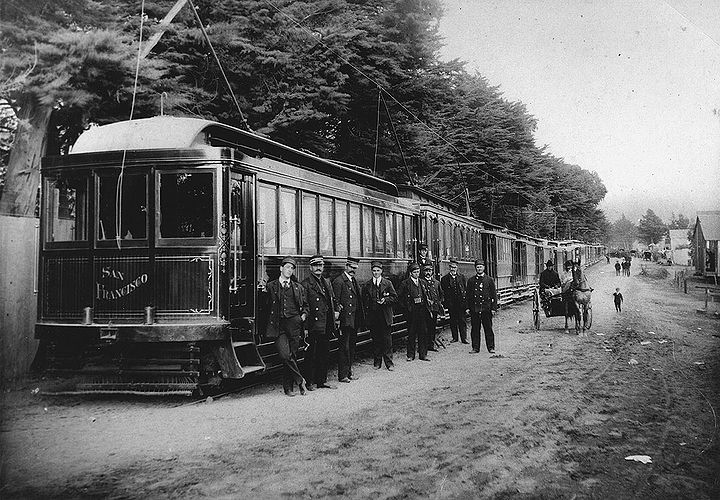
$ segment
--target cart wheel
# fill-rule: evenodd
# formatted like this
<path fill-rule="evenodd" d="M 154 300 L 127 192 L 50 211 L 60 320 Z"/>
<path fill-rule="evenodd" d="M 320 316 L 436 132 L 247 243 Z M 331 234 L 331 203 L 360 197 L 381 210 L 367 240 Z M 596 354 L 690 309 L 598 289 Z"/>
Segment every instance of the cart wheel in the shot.
<path fill-rule="evenodd" d="M 536 330 L 539 330 L 540 326 L 540 304 L 539 291 L 536 289 L 533 295 L 533 324 Z"/>
<path fill-rule="evenodd" d="M 538 330 L 540 329 L 540 317 L 539 312 L 538 310 L 534 310 L 533 313 L 533 320 L 535 329 Z"/>
<path fill-rule="evenodd" d="M 587 324 L 586 328 L 589 329 L 591 328 L 592 324 L 592 303 L 588 304 L 587 313 Z"/>

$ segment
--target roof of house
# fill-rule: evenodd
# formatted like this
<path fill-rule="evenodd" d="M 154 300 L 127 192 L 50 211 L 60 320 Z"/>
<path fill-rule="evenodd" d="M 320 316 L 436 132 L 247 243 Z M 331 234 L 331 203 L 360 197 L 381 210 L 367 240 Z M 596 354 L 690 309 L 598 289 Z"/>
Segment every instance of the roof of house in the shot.
<path fill-rule="evenodd" d="M 701 212 L 697 212 L 697 219 L 696 224 L 699 222 L 705 241 L 715 241 L 720 240 L 720 211 L 703 211 Z"/>

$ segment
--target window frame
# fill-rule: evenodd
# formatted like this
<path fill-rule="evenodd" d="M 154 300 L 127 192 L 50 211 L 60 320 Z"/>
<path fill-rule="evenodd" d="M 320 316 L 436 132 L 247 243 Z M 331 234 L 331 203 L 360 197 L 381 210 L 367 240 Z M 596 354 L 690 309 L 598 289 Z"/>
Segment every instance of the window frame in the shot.
<path fill-rule="evenodd" d="M 96 171 L 94 175 L 94 205 L 95 209 L 93 214 L 94 224 L 94 243 L 96 248 L 117 248 L 117 243 L 115 238 L 109 239 L 100 239 L 100 183 L 102 178 L 112 178 L 115 172 L 103 171 Z M 122 242 L 121 247 L 148 247 L 150 239 L 150 213 L 151 209 L 150 204 L 150 183 L 152 176 L 149 170 L 138 172 L 136 171 L 124 173 L 124 177 L 141 175 L 145 177 L 146 181 L 145 185 L 146 191 L 146 238 L 142 239 L 130 239 L 126 240 L 121 238 Z M 156 216 L 156 224 L 159 222 L 157 218 L 158 210 L 155 210 Z"/>
<path fill-rule="evenodd" d="M 209 167 L 181 167 L 170 169 L 156 169 L 154 178 L 155 180 L 154 200 L 155 204 L 155 245 L 158 247 L 186 247 L 217 246 L 219 232 L 218 223 L 218 215 L 220 208 L 220 202 L 218 193 L 220 192 L 219 177 L 217 169 Z M 210 173 L 212 176 L 212 182 L 213 190 L 212 194 L 213 208 L 212 220 L 214 237 L 176 238 L 162 238 L 160 233 L 161 229 L 162 216 L 161 193 L 162 189 L 161 176 L 169 174 L 178 174 L 180 173 L 189 174 Z"/>
<path fill-rule="evenodd" d="M 43 234 L 43 248 L 48 249 L 77 248 L 86 247 L 89 243 L 91 227 L 91 214 L 90 210 L 91 206 L 90 201 L 92 199 L 90 189 L 95 186 L 92 182 L 93 177 L 91 171 L 79 170 L 71 172 L 57 171 L 44 175 L 42 181 L 42 196 L 43 196 L 41 209 L 44 213 L 45 222 L 41 225 Z M 51 198 L 51 191 L 49 184 L 56 181 L 60 177 L 76 177 L 80 179 L 85 179 L 84 222 L 84 239 L 79 239 L 56 241 L 48 239 L 52 233 L 50 230 L 50 223 L 55 220 L 51 215 L 52 207 L 50 201 L 55 199 L 54 193 Z"/>

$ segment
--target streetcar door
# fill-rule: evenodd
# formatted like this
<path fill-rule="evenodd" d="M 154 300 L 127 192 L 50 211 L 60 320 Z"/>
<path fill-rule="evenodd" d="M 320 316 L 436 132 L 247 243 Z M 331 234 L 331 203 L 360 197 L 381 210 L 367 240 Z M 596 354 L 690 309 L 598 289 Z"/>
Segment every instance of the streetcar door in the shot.
<path fill-rule="evenodd" d="M 229 317 L 230 321 L 243 318 L 250 322 L 254 315 L 254 295 L 255 267 L 253 250 L 255 246 L 254 240 L 255 236 L 253 222 L 255 218 L 254 209 L 254 176 L 231 171 L 229 182 L 229 210 L 228 225 L 229 243 L 227 268 L 228 272 L 229 296 Z"/>

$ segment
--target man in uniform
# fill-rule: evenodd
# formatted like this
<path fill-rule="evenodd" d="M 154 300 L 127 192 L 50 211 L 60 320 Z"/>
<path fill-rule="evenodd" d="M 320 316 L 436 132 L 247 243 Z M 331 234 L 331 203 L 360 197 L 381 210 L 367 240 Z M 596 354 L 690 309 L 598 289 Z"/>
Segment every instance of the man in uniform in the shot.
<path fill-rule="evenodd" d="M 298 385 L 301 395 L 305 395 L 307 387 L 297 363 L 297 354 L 300 340 L 303 334 L 303 323 L 307 317 L 308 311 L 308 305 L 304 287 L 291 279 L 296 267 L 296 260 L 289 256 L 282 258 L 279 278 L 270 282 L 266 286 L 260 285 L 261 297 L 265 304 L 265 309 L 269 316 L 267 324 L 266 337 L 274 339 L 277 352 L 283 366 L 283 386 L 286 396 L 294 396 L 294 384 Z"/>
<path fill-rule="evenodd" d="M 547 297 L 550 297 L 561 293 L 561 281 L 559 275 L 554 269 L 554 263 L 551 259 L 546 262 L 546 269 L 541 273 L 539 283 L 540 293 Z"/>
<path fill-rule="evenodd" d="M 352 367 L 358 331 L 364 323 L 364 314 L 360 288 L 355 278 L 356 272 L 360 261 L 353 257 L 348 257 L 346 262 L 345 271 L 333 281 L 333 291 L 338 304 L 337 308 L 340 313 L 340 330 L 338 360 L 338 378 L 340 382 L 347 383 L 355 379 L 352 372 Z"/>
<path fill-rule="evenodd" d="M 324 267 L 324 259 L 322 255 L 315 255 L 309 260 L 311 274 L 303 280 L 302 284 L 306 291 L 309 305 L 309 313 L 306 323 L 308 334 L 308 344 L 304 364 L 307 383 L 307 390 L 311 391 L 319 388 L 336 389 L 336 386 L 327 383 L 327 378 L 329 351 L 329 340 L 334 331 L 334 322 L 339 316 L 339 312 L 336 312 L 335 299 L 331 283 L 327 278 L 323 277 Z"/>
<path fill-rule="evenodd" d="M 392 337 L 391 333 L 393 321 L 393 305 L 397 300 L 397 294 L 391 281 L 382 277 L 382 262 L 374 261 L 371 265 L 373 278 L 365 286 L 363 290 L 363 300 L 373 344 L 374 368 L 380 369 L 384 360 L 387 370 L 393 371 Z"/>
<path fill-rule="evenodd" d="M 425 264 L 423 267 L 424 278 L 427 283 L 428 298 L 428 303 L 430 310 L 430 316 L 427 324 L 428 350 L 437 352 L 436 343 L 436 336 L 437 330 L 436 328 L 438 315 L 443 312 L 443 308 L 442 304 L 444 300 L 442 288 L 433 275 L 433 264 Z"/>
<path fill-rule="evenodd" d="M 426 265 L 431 265 L 432 267 L 433 262 L 429 255 L 429 250 L 427 244 L 422 243 L 419 247 L 419 256 L 418 263 L 422 269 Z"/>
<path fill-rule="evenodd" d="M 428 300 L 427 282 L 420 278 L 420 266 L 414 262 L 408 267 L 409 277 L 401 283 L 398 295 L 405 312 L 408 330 L 407 349 L 407 361 L 415 360 L 416 344 L 420 360 L 429 361 L 427 357 L 428 344 L 427 333 L 427 326 L 431 312 Z"/>
<path fill-rule="evenodd" d="M 471 317 L 471 333 L 472 349 L 471 353 L 479 353 L 481 341 L 480 336 L 481 326 L 485 333 L 486 346 L 489 353 L 494 354 L 495 350 L 494 334 L 492 326 L 492 319 L 493 313 L 497 308 L 497 296 L 494 280 L 485 273 L 485 263 L 481 260 L 475 260 L 476 275 L 468 279 L 467 297 L 468 303 L 468 307 Z"/>
<path fill-rule="evenodd" d="M 467 306 L 466 294 L 467 286 L 467 278 L 462 274 L 458 273 L 458 261 L 452 257 L 449 262 L 449 272 L 441 278 L 440 282 L 444 297 L 444 305 L 448 309 L 450 318 L 450 326 L 452 337 L 451 342 L 457 342 L 459 338 L 462 342 L 467 345 L 467 327 L 465 317 Z"/>

